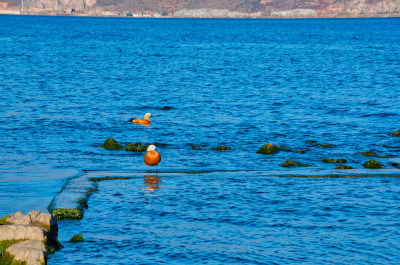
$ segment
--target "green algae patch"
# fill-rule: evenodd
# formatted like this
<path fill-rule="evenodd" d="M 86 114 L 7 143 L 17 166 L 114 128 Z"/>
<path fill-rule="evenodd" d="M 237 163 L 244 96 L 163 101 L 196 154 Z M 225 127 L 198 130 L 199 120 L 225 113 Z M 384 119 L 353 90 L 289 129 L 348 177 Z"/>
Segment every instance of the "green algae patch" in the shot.
<path fill-rule="evenodd" d="M 198 145 L 194 144 L 196 145 L 191 145 L 191 148 L 194 150 L 202 150 L 202 147 L 199 145 Z"/>
<path fill-rule="evenodd" d="M 320 146 L 324 148 L 331 148 L 335 146 L 332 144 L 321 144 Z"/>
<path fill-rule="evenodd" d="M 397 131 L 393 133 L 390 133 L 389 136 L 396 137 L 400 137 L 400 130 Z"/>
<path fill-rule="evenodd" d="M 62 249 L 64 247 L 60 242 L 58 239 L 54 239 L 56 240 L 52 240 L 51 244 L 46 240 L 42 241 L 45 246 L 46 250 L 48 254 L 53 254 L 57 251 Z"/>
<path fill-rule="evenodd" d="M 348 161 L 345 159 L 323 159 L 322 162 L 327 163 L 345 163 Z"/>
<path fill-rule="evenodd" d="M 391 158 L 394 156 L 390 155 L 386 155 L 382 156 L 376 156 L 379 158 Z"/>
<path fill-rule="evenodd" d="M 317 141 L 311 140 L 309 141 L 307 141 L 306 144 L 313 144 L 317 143 Z"/>
<path fill-rule="evenodd" d="M 3 265 L 25 265 L 28 263 L 25 261 L 21 261 L 17 260 L 16 261 L 14 256 L 7 252 L 6 253 L 7 248 L 8 248 L 13 245 L 22 241 L 27 240 L 25 239 L 19 239 L 17 240 L 6 240 L 0 241 L 0 264 Z"/>
<path fill-rule="evenodd" d="M 370 160 L 366 162 L 362 165 L 366 168 L 373 169 L 379 169 L 384 168 L 384 166 L 376 160 Z"/>
<path fill-rule="evenodd" d="M 118 143 L 115 139 L 111 138 L 107 138 L 109 139 L 106 139 L 104 143 L 101 145 L 99 146 L 106 149 L 123 149 L 124 147 Z"/>
<path fill-rule="evenodd" d="M 27 265 L 27 261 L 25 261 L 15 260 L 15 256 L 10 254 L 11 253 L 6 252 L 3 256 L 0 256 L 0 264 L 3 265 Z"/>
<path fill-rule="evenodd" d="M 82 234 L 78 234 L 73 236 L 72 237 L 69 241 L 70 242 L 74 242 L 72 243 L 79 242 L 83 242 L 83 238 Z"/>
<path fill-rule="evenodd" d="M 278 147 L 272 144 L 271 144 L 268 143 L 264 145 L 255 153 L 267 155 L 272 154 L 278 153 L 281 150 Z"/>
<path fill-rule="evenodd" d="M 80 210 L 72 208 L 73 209 L 67 209 L 63 208 L 61 209 L 55 209 L 52 211 L 52 215 L 54 216 L 56 220 L 73 219 L 77 220 L 81 220 L 83 216 L 82 212 Z"/>
<path fill-rule="evenodd" d="M 303 150 L 299 150 L 295 152 L 298 153 L 304 154 L 306 152 Z"/>
<path fill-rule="evenodd" d="M 351 166 L 343 165 L 339 165 L 334 169 L 339 170 L 353 169 Z"/>
<path fill-rule="evenodd" d="M 27 240 L 28 239 L 15 239 L 11 240 L 6 240 L 0 241 L 0 257 L 3 257 L 5 255 L 6 251 L 7 248 L 13 245 L 22 241 Z M 4 264 L 2 263 L 0 262 L 0 264 Z"/>
<path fill-rule="evenodd" d="M 282 167 L 308 167 L 311 165 L 304 164 L 300 162 L 293 160 L 287 160 L 283 163 L 279 165 Z"/>
<path fill-rule="evenodd" d="M 95 182 L 110 180 L 122 180 L 133 179 L 133 177 L 116 176 L 114 177 L 106 176 L 104 177 L 95 177 L 89 178 L 90 181 Z"/>
<path fill-rule="evenodd" d="M 361 154 L 365 157 L 373 157 L 386 158 L 390 158 L 394 156 L 390 155 L 378 155 L 373 151 L 369 151 L 367 152 L 361 152 Z"/>
<path fill-rule="evenodd" d="M 0 221 L 0 225 L 10 225 L 13 224 L 7 221 L 7 216 L 5 216 L 1 218 Z"/>
<path fill-rule="evenodd" d="M 213 150 L 222 151 L 227 150 L 231 150 L 231 147 L 223 145 L 222 146 L 218 146 L 214 148 L 211 149 Z"/>
<path fill-rule="evenodd" d="M 375 157 L 378 155 L 373 151 L 369 151 L 367 152 L 362 152 L 362 155 L 365 157 Z"/>
<path fill-rule="evenodd" d="M 143 145 L 142 143 L 138 142 L 134 144 L 134 143 L 131 142 L 127 144 L 125 148 L 126 151 L 135 152 L 142 152 L 147 151 L 148 145 Z"/>

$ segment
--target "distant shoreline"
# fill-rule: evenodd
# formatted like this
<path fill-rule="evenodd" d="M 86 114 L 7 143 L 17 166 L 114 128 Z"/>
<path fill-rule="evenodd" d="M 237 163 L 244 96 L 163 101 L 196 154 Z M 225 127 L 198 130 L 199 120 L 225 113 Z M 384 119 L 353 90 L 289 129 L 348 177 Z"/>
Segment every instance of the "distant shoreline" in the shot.
<path fill-rule="evenodd" d="M 87 14 L 61 14 L 53 13 L 55 14 L 36 13 L 22 14 L 18 11 L 19 12 L 5 12 L 4 10 L 0 10 L 0 16 L 4 15 L 7 16 L 37 16 L 60 17 L 91 17 L 95 18 L 99 17 L 104 18 L 116 18 L 139 19 L 338 19 L 361 18 L 400 18 L 400 14 L 388 14 L 354 15 L 346 15 L 324 16 L 254 16 L 232 17 L 227 16 L 223 17 L 219 16 L 211 17 L 207 17 L 201 16 L 197 17 L 181 16 L 137 16 L 115 15 Z"/>

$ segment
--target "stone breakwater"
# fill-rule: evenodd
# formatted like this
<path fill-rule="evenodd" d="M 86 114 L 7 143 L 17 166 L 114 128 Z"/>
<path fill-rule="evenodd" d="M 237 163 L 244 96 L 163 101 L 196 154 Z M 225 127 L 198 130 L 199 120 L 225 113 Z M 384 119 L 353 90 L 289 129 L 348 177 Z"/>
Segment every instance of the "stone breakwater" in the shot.
<path fill-rule="evenodd" d="M 58 227 L 57 222 L 54 217 L 50 214 L 37 211 L 32 211 L 26 214 L 19 211 L 14 214 L 6 216 L 0 219 L 0 264 L 19 265 L 42 265 L 47 263 L 47 258 L 48 254 L 51 254 L 62 247 L 57 238 L 58 236 Z"/>

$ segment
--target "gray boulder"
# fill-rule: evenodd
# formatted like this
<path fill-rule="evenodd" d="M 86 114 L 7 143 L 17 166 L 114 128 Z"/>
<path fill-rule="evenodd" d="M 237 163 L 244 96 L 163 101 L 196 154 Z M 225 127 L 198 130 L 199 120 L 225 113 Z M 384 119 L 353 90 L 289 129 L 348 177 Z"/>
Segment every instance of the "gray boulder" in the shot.
<path fill-rule="evenodd" d="M 44 228 L 30 225 L 24 225 L 19 224 L 15 225 L 0 225 L 0 241 L 7 240 L 16 240 L 25 239 L 38 240 L 42 241 L 47 239 L 46 233 L 44 230 Z"/>
<path fill-rule="evenodd" d="M 2 223 L 7 224 L 23 225 L 27 225 L 36 226 L 44 228 L 47 233 L 46 234 L 50 240 L 56 240 L 58 233 L 58 226 L 55 218 L 50 214 L 46 213 L 42 213 L 38 211 L 32 211 L 25 215 L 25 214 L 20 211 L 16 212 L 16 213 L 6 216 L 1 219 Z"/>
<path fill-rule="evenodd" d="M 23 241 L 15 244 L 10 247 L 5 251 L 14 256 L 14 260 L 25 261 L 27 262 L 27 265 L 40 265 L 44 264 L 47 257 L 47 253 L 46 248 L 42 241 L 38 240 L 26 240 L 28 241 Z"/>

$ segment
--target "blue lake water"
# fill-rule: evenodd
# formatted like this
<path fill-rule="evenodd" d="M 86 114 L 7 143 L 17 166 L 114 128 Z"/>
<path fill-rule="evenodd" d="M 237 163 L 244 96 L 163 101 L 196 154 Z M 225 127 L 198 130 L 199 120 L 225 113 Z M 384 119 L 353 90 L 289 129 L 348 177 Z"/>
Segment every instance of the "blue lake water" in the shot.
<path fill-rule="evenodd" d="M 349 178 L 291 178 L 283 175 L 368 174 L 400 174 L 400 170 L 391 164 L 400 162 L 400 138 L 387 135 L 400 129 L 400 19 L 309 19 L 265 20 L 85 18 L 67 17 L 0 16 L 0 216 L 34 209 L 45 211 L 52 198 L 57 195 L 69 177 L 85 172 L 121 172 L 133 175 L 135 179 L 100 182 L 98 191 L 91 198 L 83 221 L 60 221 L 60 239 L 66 247 L 49 258 L 49 264 L 220 264 L 224 263 L 271 264 L 293 263 L 324 264 L 394 264 L 400 260 L 400 236 L 399 177 Z M 158 174 L 147 175 L 142 153 L 133 153 L 122 150 L 106 150 L 99 147 L 110 136 L 122 144 L 137 142 L 156 145 L 162 156 Z M 255 153 L 265 142 L 288 148 L 270 157 Z M 130 124 L 127 119 L 143 116 L 147 111 L 153 114 L 151 125 L 147 127 Z M 337 164 L 323 163 L 322 158 L 344 158 L 353 170 L 334 170 Z M 375 158 L 386 167 L 381 170 L 365 170 L 361 164 Z M 304 168 L 284 168 L 279 165 L 289 158 L 311 166 Z M 66 243 L 71 236 L 82 232 L 86 241 L 80 244 Z M 388 158 L 365 157 L 358 152 L 373 151 Z M 227 144 L 232 150 L 219 152 L 210 148 Z M 192 150 L 193 143 L 202 146 L 203 150 Z M 332 144 L 331 148 L 323 148 L 319 144 Z"/>

